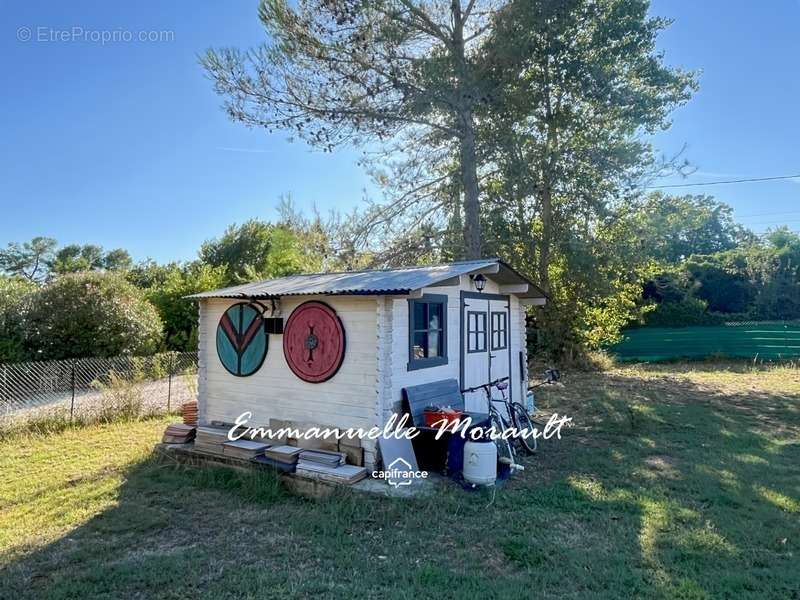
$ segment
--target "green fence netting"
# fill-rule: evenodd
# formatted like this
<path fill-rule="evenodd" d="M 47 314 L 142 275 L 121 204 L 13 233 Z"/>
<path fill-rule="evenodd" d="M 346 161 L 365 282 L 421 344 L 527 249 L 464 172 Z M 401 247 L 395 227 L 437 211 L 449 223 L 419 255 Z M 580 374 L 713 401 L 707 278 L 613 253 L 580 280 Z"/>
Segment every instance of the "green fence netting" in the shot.
<path fill-rule="evenodd" d="M 696 326 L 680 328 L 667 328 L 645 327 L 626 330 L 622 341 L 608 349 L 621 361 L 637 361 L 642 362 L 674 360 L 684 358 L 698 359 L 715 356 L 773 360 L 800 357 L 800 322 L 772 322 L 735 322 L 712 326 Z"/>

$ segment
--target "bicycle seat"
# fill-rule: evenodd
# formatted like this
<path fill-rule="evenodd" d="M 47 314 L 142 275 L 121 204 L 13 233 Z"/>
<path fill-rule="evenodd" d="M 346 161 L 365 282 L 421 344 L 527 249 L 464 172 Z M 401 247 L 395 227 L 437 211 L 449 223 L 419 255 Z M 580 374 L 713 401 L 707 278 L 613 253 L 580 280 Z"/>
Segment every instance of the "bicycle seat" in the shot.
<path fill-rule="evenodd" d="M 508 383 L 507 381 L 505 382 L 501 382 L 497 384 L 496 385 L 495 387 L 499 390 L 504 390 L 508 388 Z"/>

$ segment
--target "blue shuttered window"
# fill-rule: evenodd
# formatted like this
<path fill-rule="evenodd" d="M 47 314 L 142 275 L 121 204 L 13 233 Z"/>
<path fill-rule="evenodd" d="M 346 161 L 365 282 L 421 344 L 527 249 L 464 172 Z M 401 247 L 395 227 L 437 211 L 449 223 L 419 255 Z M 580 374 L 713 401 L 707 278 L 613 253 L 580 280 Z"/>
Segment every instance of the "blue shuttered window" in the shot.
<path fill-rule="evenodd" d="M 447 296 L 441 295 L 426 294 L 420 298 L 409 300 L 409 352 L 408 371 L 447 364 Z"/>

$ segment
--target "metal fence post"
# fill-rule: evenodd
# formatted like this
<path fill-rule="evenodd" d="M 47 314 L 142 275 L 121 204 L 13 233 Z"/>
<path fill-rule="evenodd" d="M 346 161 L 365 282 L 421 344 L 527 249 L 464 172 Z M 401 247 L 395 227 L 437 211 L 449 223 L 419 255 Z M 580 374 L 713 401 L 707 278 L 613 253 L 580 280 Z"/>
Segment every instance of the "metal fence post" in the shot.
<path fill-rule="evenodd" d="M 169 355 L 169 359 L 168 363 L 169 367 L 168 372 L 168 388 L 167 409 L 167 413 L 169 413 L 171 409 L 171 393 L 173 373 L 175 371 L 176 363 L 176 353 L 172 351 Z"/>
<path fill-rule="evenodd" d="M 2 396 L 1 396 L 6 413 L 10 413 L 10 396 L 8 390 L 7 371 L 8 367 L 4 364 L 2 365 L 3 373 L 3 379 Z"/>
<path fill-rule="evenodd" d="M 74 407 L 76 392 L 76 361 L 77 360 L 73 359 L 71 365 L 71 393 L 70 416 L 70 422 L 72 422 L 74 413 Z"/>

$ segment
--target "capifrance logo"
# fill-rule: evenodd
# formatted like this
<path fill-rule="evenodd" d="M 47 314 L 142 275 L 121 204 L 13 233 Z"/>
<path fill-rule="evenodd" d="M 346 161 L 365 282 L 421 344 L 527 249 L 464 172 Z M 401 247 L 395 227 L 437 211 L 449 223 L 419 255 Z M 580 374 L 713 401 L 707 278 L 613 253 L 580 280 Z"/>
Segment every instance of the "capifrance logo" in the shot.
<path fill-rule="evenodd" d="M 428 476 L 428 472 L 414 468 L 410 463 L 401 457 L 398 457 L 383 470 L 376 470 L 371 473 L 373 478 L 386 480 L 389 485 L 396 487 L 411 485 L 414 480 L 421 479 L 426 479 Z"/>

